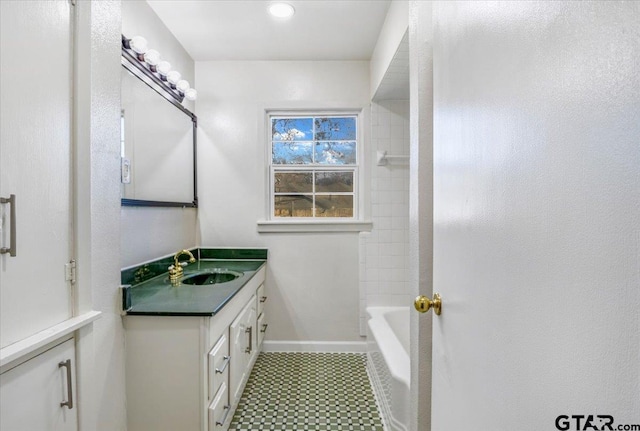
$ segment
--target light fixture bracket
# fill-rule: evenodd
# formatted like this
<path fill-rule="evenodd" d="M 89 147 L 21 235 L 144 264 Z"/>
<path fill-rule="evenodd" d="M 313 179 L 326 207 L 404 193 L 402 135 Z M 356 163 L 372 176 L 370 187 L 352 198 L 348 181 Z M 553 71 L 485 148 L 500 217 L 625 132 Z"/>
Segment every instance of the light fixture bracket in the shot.
<path fill-rule="evenodd" d="M 144 60 L 140 60 L 139 56 L 132 50 L 129 43 L 130 39 L 123 35 L 122 36 L 122 56 L 126 58 L 132 65 L 164 90 L 179 103 L 183 102 L 185 96 L 175 88 L 174 88 L 167 82 L 162 79 L 157 71 L 153 71 L 150 66 Z"/>

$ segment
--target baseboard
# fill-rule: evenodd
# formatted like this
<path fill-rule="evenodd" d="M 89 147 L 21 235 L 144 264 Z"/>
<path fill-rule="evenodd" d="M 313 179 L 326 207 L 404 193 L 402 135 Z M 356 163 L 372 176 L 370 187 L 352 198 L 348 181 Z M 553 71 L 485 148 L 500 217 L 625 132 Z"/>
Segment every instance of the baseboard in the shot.
<path fill-rule="evenodd" d="M 299 341 L 269 341 L 265 340 L 262 347 L 262 351 L 267 352 L 311 352 L 334 353 L 366 353 L 366 342 L 336 342 L 314 341 L 307 341 L 303 342 Z"/>

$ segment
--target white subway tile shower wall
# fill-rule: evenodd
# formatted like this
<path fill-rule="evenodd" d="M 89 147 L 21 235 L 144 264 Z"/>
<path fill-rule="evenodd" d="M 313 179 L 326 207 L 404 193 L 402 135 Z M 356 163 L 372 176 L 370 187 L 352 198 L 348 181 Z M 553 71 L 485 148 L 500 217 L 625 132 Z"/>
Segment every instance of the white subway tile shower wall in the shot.
<path fill-rule="evenodd" d="M 371 144 L 369 154 L 372 166 L 371 173 L 371 197 L 373 229 L 370 233 L 361 233 L 360 238 L 360 330 L 362 335 L 366 335 L 366 318 L 365 307 L 370 306 L 405 306 L 410 302 L 408 267 L 409 241 L 409 166 L 406 161 L 396 160 L 384 166 L 377 166 L 377 151 L 386 151 L 390 155 L 409 155 L 409 100 L 403 100 L 371 102 Z"/>

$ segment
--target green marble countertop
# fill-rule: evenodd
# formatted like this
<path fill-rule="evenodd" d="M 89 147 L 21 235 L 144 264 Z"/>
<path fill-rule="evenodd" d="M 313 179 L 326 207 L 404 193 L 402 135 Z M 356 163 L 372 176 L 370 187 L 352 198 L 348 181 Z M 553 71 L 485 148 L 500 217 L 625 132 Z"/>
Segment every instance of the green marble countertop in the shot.
<path fill-rule="evenodd" d="M 253 260 L 209 259 L 205 258 L 187 265 L 184 269 L 182 280 L 194 274 L 216 269 L 226 269 L 243 273 L 236 279 L 228 282 L 204 285 L 195 285 L 181 284 L 174 286 L 170 283 L 168 273 L 163 273 L 126 289 L 124 302 L 128 307 L 125 312 L 129 315 L 162 315 L 185 316 L 211 316 L 215 314 L 266 264 L 266 260 Z"/>

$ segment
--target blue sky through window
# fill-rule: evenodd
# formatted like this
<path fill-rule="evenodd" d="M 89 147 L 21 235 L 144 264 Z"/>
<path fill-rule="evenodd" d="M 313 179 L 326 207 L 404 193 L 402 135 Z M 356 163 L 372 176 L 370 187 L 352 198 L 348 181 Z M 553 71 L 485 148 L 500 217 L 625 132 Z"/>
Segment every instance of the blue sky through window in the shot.
<path fill-rule="evenodd" d="M 309 141 L 313 140 L 313 118 L 279 118 L 277 119 L 272 119 L 272 137 L 273 141 Z"/>
<path fill-rule="evenodd" d="M 337 165 L 352 164 L 356 164 L 356 142 L 321 142 L 315 144 L 315 157 L 316 163 L 325 164 L 332 164 Z"/>
<path fill-rule="evenodd" d="M 315 140 L 356 140 L 356 119 L 353 117 L 319 117 L 315 119 Z"/>
<path fill-rule="evenodd" d="M 357 131 L 356 116 L 334 117 L 283 117 L 271 119 L 272 153 L 272 163 L 278 165 L 298 165 L 311 164 L 334 165 L 354 165 L 358 162 L 356 156 L 357 146 L 356 141 Z"/>
<path fill-rule="evenodd" d="M 273 142 L 272 155 L 274 165 L 275 164 L 309 164 L 313 163 L 313 142 Z"/>

